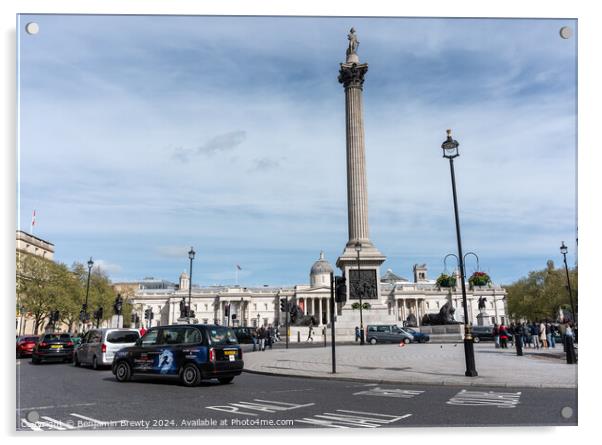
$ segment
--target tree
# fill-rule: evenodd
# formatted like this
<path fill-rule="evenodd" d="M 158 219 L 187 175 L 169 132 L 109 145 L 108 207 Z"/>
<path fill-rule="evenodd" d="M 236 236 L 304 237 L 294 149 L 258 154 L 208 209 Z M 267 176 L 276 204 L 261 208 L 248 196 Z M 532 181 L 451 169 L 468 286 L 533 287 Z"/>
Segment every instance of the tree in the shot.
<path fill-rule="evenodd" d="M 559 310 L 570 311 L 570 301 L 566 284 L 566 273 L 563 267 L 558 269 L 555 268 L 553 261 L 548 260 L 546 268 L 542 270 L 529 272 L 528 276 L 521 278 L 511 285 L 505 286 L 508 293 L 507 301 L 509 315 L 514 318 L 521 318 L 529 320 L 552 319 L 557 319 Z M 576 305 L 578 289 L 577 284 L 579 271 L 575 268 L 569 271 L 573 299 Z"/>
<path fill-rule="evenodd" d="M 25 312 L 30 314 L 34 322 L 34 334 L 37 334 L 40 327 L 45 319 L 56 306 L 56 295 L 52 292 L 55 290 L 51 283 L 56 277 L 55 272 L 56 264 L 49 260 L 38 256 L 23 252 L 17 252 L 17 277 L 16 288 L 19 304 L 25 308 Z"/>
<path fill-rule="evenodd" d="M 87 310 L 91 318 L 94 311 L 103 306 L 103 316 L 101 321 L 107 320 L 111 318 L 113 314 L 113 306 L 116 295 L 107 274 L 98 267 L 91 269 L 90 280 L 90 286 L 88 298 L 88 306 Z M 82 305 L 85 301 L 88 276 L 88 269 L 83 264 L 75 262 L 72 266 L 72 271 L 81 287 L 81 297 L 79 303 L 78 316 Z"/>

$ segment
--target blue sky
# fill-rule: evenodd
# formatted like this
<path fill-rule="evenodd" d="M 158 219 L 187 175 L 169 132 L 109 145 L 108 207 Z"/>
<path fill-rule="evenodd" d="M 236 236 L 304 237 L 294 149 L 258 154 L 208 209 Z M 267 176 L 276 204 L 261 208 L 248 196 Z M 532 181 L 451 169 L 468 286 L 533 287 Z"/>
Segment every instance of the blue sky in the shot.
<path fill-rule="evenodd" d="M 575 261 L 576 209 L 576 39 L 561 40 L 558 30 L 567 25 L 576 30 L 575 20 L 301 18 L 24 15 L 19 23 L 19 215 L 21 228 L 28 232 L 33 208 L 37 214 L 35 234 L 56 244 L 56 260 L 70 264 L 92 256 L 115 282 L 152 276 L 174 281 L 188 266 L 187 251 L 192 244 L 197 252 L 193 281 L 202 285 L 235 283 L 234 264 L 241 264 L 241 285 L 287 285 L 308 282 L 309 268 L 322 249 L 333 265 L 347 241 L 345 160 L 344 88 L 337 82 L 338 65 L 344 59 L 349 27 L 354 26 L 360 39 L 359 57 L 369 64 L 364 93 L 370 232 L 373 242 L 388 258 L 384 266 L 409 279 L 413 263 L 427 263 L 433 279 L 443 270 L 442 257 L 456 249 L 449 166 L 439 149 L 447 128 L 453 128 L 462 155 L 455 161 L 464 250 L 478 253 L 481 267 L 498 283 L 509 283 L 553 259 L 560 266 L 559 241 L 568 243 L 570 265 Z M 25 23 L 39 22 L 40 32 L 32 37 L 22 31 Z M 477 268 L 469 259 L 468 273 Z"/>

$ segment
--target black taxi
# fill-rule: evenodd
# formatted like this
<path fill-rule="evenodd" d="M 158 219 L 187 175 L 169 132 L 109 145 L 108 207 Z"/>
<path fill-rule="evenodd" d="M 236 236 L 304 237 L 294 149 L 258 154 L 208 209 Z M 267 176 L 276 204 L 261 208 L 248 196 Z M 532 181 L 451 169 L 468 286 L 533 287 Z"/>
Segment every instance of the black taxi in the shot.
<path fill-rule="evenodd" d="M 244 364 L 241 350 L 236 336 L 231 328 L 213 325 L 190 324 L 192 325 L 170 325 L 150 328 L 143 337 L 138 340 L 134 346 L 124 348 L 116 352 L 112 367 L 112 371 L 118 381 L 123 382 L 128 381 L 135 374 L 179 377 L 184 386 L 196 386 L 204 379 L 216 379 L 223 384 L 229 383 L 242 372 Z"/>

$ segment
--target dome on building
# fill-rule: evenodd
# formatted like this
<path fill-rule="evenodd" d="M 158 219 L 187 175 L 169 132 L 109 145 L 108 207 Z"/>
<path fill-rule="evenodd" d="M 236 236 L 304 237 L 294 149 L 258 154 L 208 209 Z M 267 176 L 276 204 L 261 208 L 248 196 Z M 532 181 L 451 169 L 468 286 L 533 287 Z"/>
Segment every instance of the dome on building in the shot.
<path fill-rule="evenodd" d="M 329 274 L 333 272 L 333 268 L 328 261 L 324 259 L 324 254 L 322 250 L 320 253 L 320 257 L 313 265 L 310 272 L 310 275 Z"/>
<path fill-rule="evenodd" d="M 393 273 L 392 269 L 387 269 L 386 273 L 381 277 L 381 282 L 385 282 L 394 284 L 394 283 L 402 281 L 404 282 L 408 282 L 408 279 L 399 276 L 394 273 Z"/>

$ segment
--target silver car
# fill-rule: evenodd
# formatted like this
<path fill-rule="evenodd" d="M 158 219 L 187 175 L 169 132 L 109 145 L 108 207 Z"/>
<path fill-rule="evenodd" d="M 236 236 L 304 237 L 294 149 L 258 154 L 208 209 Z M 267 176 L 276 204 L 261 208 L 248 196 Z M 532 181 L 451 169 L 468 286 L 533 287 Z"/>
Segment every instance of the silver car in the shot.
<path fill-rule="evenodd" d="M 394 325 L 367 325 L 367 331 L 366 340 L 371 344 L 391 342 L 398 343 L 402 342 L 406 344 L 410 343 L 414 339 L 412 335 L 402 329 L 398 326 L 393 324 Z"/>
<path fill-rule="evenodd" d="M 79 366 L 82 364 L 88 364 L 97 369 L 102 366 L 108 366 L 112 365 L 115 353 L 122 348 L 133 346 L 140 337 L 139 331 L 135 329 L 115 328 L 104 328 L 102 329 L 93 329 L 89 331 L 83 336 L 80 344 L 78 345 L 73 354 L 73 361 L 75 366 Z"/>

